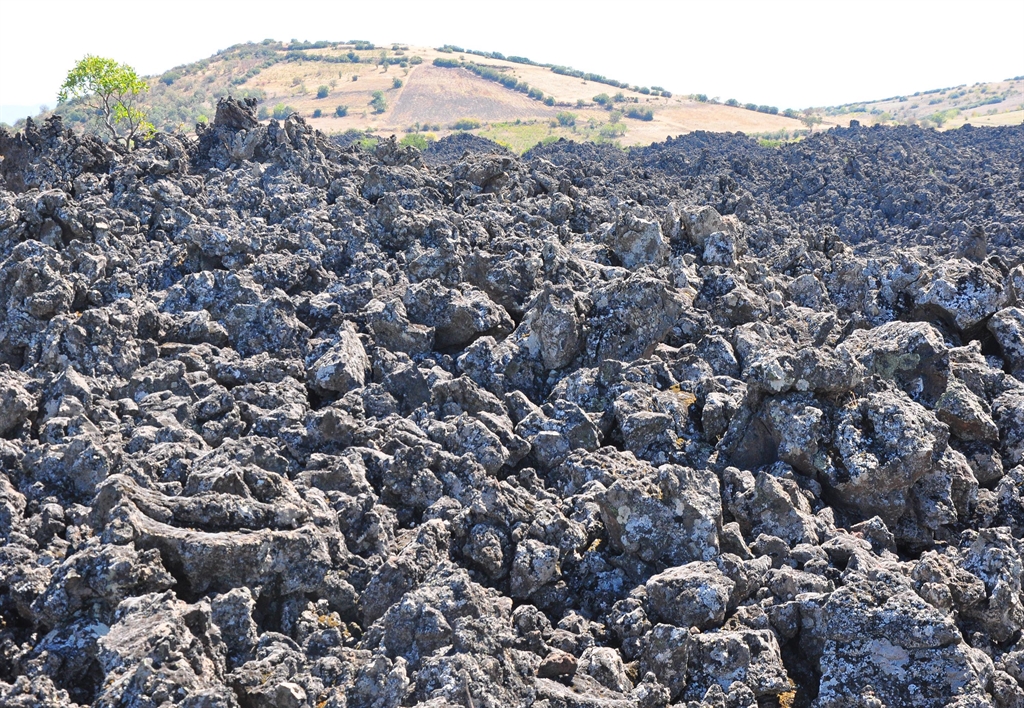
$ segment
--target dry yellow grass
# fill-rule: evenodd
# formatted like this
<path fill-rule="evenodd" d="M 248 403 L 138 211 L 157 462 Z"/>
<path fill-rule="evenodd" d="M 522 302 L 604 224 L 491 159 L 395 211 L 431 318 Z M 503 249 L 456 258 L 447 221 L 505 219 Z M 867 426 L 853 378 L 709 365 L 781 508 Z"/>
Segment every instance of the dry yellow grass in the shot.
<path fill-rule="evenodd" d="M 442 53 L 427 47 L 409 47 L 404 55 L 421 57 L 424 63 L 403 68 L 392 65 L 386 71 L 378 65 L 305 61 L 279 62 L 265 69 L 242 85 L 243 89 L 257 89 L 263 92 L 265 106 L 284 104 L 293 108 L 319 129 L 332 134 L 355 128 L 382 134 L 401 134 L 405 128 L 416 124 L 439 125 L 438 137 L 450 133 L 450 125 L 460 118 L 473 117 L 485 122 L 551 121 L 559 111 L 573 111 L 581 123 L 593 121 L 600 125 L 609 121 L 609 112 L 593 103 L 593 96 L 602 93 L 614 94 L 620 92 L 637 103 L 621 104 L 620 109 L 633 105 L 654 110 L 654 121 L 623 120 L 628 132 L 618 140 L 623 145 L 646 144 L 696 130 L 760 133 L 804 128 L 798 120 L 715 104 L 699 103 L 684 97 L 656 97 L 556 73 L 545 67 L 526 65 L 465 54 Z M 503 70 L 554 98 L 558 105 L 550 106 L 462 69 L 436 67 L 431 64 L 436 57 L 459 58 Z M 369 105 L 374 91 L 383 91 L 388 107 L 382 114 L 374 114 Z M 349 47 L 306 50 L 308 54 L 339 55 L 349 52 Z M 348 116 L 340 118 L 333 115 L 338 104 L 348 106 Z M 322 99 L 315 98 L 318 86 L 329 85 L 329 95 Z M 357 52 L 363 59 L 379 55 L 380 49 Z M 394 78 L 402 79 L 402 87 L 393 88 Z M 316 109 L 322 110 L 321 118 L 311 118 Z M 207 74 L 217 71 L 212 64 Z"/>
<path fill-rule="evenodd" d="M 685 96 L 657 97 L 553 72 L 548 68 L 465 54 L 442 52 L 426 47 L 404 47 L 399 54 L 390 47 L 356 51 L 360 63 L 319 61 L 298 57 L 284 44 L 238 46 L 194 65 L 171 87 L 161 85 L 156 76 L 151 79 L 153 99 L 165 94 L 170 103 L 200 92 L 207 96 L 200 108 L 210 119 L 215 98 L 226 93 L 258 92 L 266 109 L 280 104 L 295 110 L 318 129 L 331 134 L 358 128 L 381 135 L 402 134 L 411 126 L 425 126 L 439 138 L 449 133 L 454 122 L 462 118 L 476 118 L 484 124 L 479 132 L 524 150 L 536 139 L 599 139 L 601 126 L 609 122 L 611 113 L 593 102 L 594 95 L 622 93 L 627 101 L 614 105 L 621 111 L 633 106 L 653 110 L 653 120 L 620 119 L 627 132 L 613 139 L 623 146 L 643 145 L 693 131 L 740 132 L 754 135 L 802 132 L 806 127 L 796 119 L 717 104 L 694 101 Z M 937 92 L 864 104 L 861 112 L 842 112 L 854 106 L 819 111 L 819 131 L 857 119 L 866 125 L 891 121 L 900 111 L 951 108 L 982 96 L 1008 95 L 1004 104 L 963 111 L 942 125 L 946 129 L 963 125 L 1014 125 L 1022 121 L 1022 110 L 989 115 L 992 110 L 1020 109 L 1016 94 L 1024 84 L 1017 80 Z M 460 68 L 433 67 L 434 58 L 472 62 L 504 72 L 540 91 L 556 103 L 553 107 Z M 336 58 L 354 51 L 352 44 L 338 44 L 331 47 L 301 50 L 306 57 Z M 423 62 L 403 67 L 376 64 L 382 51 L 390 56 L 419 57 Z M 551 124 L 559 111 L 569 111 L 577 115 L 577 129 Z M 376 114 L 369 105 L 375 91 L 382 91 L 388 108 Z M 348 116 L 336 117 L 335 108 L 347 105 Z M 328 86 L 328 96 L 316 98 L 319 86 Z M 319 108 L 322 117 L 311 117 Z M 396 77 L 403 85 L 394 87 Z"/>

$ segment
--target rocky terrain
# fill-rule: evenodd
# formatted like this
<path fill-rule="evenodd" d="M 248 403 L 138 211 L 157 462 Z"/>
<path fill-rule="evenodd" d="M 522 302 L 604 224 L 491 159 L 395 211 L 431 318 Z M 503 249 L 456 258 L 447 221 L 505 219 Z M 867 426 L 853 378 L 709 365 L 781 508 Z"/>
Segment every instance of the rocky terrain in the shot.
<path fill-rule="evenodd" d="M 259 125 L 249 104 L 228 99 L 196 137 L 160 135 L 126 155 L 51 120 L 0 140 L 0 705 L 22 708 L 63 706 L 220 708 L 467 707 L 854 706 L 1000 708 L 1024 707 L 1024 212 L 1024 129 L 839 128 L 773 151 L 739 135 L 698 133 L 632 152 L 559 141 L 518 158 L 479 138 L 452 136 L 421 153 L 384 140 L 373 152 L 333 142 L 296 117 Z"/>

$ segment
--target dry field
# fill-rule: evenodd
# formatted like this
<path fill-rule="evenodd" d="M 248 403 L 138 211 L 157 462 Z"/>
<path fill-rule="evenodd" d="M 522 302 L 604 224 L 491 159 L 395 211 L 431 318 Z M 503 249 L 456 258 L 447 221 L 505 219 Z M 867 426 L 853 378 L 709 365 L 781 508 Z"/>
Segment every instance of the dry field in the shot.
<path fill-rule="evenodd" d="M 696 130 L 756 133 L 799 130 L 805 126 L 794 119 L 715 104 L 697 102 L 683 96 L 657 97 L 553 72 L 548 68 L 497 60 L 470 54 L 443 53 L 427 47 L 408 47 L 403 55 L 421 57 L 424 63 L 403 68 L 393 65 L 386 68 L 370 63 L 333 63 L 310 61 L 278 62 L 244 83 L 242 88 L 262 91 L 266 106 L 283 104 L 293 108 L 319 129 L 332 134 L 355 128 L 381 134 L 404 134 L 405 129 L 416 124 L 431 126 L 437 138 L 451 132 L 451 124 L 462 118 L 475 118 L 485 124 L 515 122 L 552 121 L 559 111 L 573 111 L 581 124 L 602 125 L 608 122 L 610 113 L 593 102 L 593 97 L 602 93 L 613 95 L 620 92 L 637 102 L 617 105 L 619 109 L 634 106 L 653 109 L 654 120 L 646 122 L 625 118 L 626 133 L 617 140 L 622 145 L 646 144 Z M 506 72 L 553 97 L 557 105 L 550 106 L 462 69 L 435 67 L 432 63 L 436 57 L 459 58 Z M 382 91 L 388 106 L 384 112 L 376 115 L 369 106 L 374 91 Z M 352 49 L 348 46 L 306 51 L 310 54 L 343 55 Z M 357 52 L 364 61 L 380 53 L 381 49 Z M 329 95 L 322 99 L 315 98 L 318 86 L 329 86 Z M 348 106 L 348 115 L 341 118 L 334 116 L 336 106 Z M 311 117 L 317 108 L 323 113 L 319 119 Z M 402 87 L 394 88 L 394 78 L 402 80 Z"/>
<path fill-rule="evenodd" d="M 265 118 L 277 107 L 282 115 L 295 110 L 315 127 L 329 134 L 357 130 L 384 136 L 418 130 L 439 138 L 453 131 L 454 122 L 469 117 L 482 123 L 477 132 L 521 151 L 541 141 L 565 137 L 577 140 L 611 140 L 623 146 L 647 144 L 694 131 L 737 132 L 778 140 L 792 139 L 807 127 L 798 119 L 690 99 L 684 92 L 702 90 L 701 86 L 667 86 L 676 96 L 656 96 L 553 72 L 549 67 L 516 63 L 465 53 L 441 52 L 433 48 L 396 45 L 357 50 L 353 43 L 336 43 L 326 47 L 293 50 L 291 44 L 270 42 L 234 46 L 206 59 L 151 77 L 148 99 L 158 128 L 190 130 L 194 122 L 212 119 L 219 96 L 257 96 Z M 942 129 L 957 128 L 968 122 L 976 126 L 1020 124 L 1024 115 L 1024 78 L 998 82 L 980 83 L 876 101 L 815 109 L 819 131 L 857 119 L 864 124 L 913 122 Z M 439 57 L 470 62 L 515 78 L 542 92 L 552 106 L 461 68 L 436 67 L 432 62 Z M 594 102 L 595 95 L 623 95 L 613 108 L 622 112 L 632 107 L 653 110 L 653 121 L 621 117 L 616 131 L 607 126 L 616 114 Z M 555 119 L 561 111 L 575 114 L 575 125 L 560 125 Z M 370 107 L 375 92 L 380 91 L 387 106 L 379 112 Z M 407 67 L 380 64 L 382 54 L 389 58 L 409 61 Z M 347 107 L 347 116 L 336 116 L 338 106 Z M 324 98 L 316 97 L 321 86 L 328 91 Z M 359 62 L 344 59 L 354 53 Z"/>

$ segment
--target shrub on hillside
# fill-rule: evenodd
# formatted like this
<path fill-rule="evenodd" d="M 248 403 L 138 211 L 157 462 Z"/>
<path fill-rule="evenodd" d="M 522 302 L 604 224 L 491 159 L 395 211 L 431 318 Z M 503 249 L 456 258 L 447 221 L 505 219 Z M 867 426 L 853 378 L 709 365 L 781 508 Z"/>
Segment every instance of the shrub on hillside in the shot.
<path fill-rule="evenodd" d="M 272 114 L 273 118 L 277 120 L 281 120 L 285 119 L 294 112 L 293 108 L 282 103 L 279 103 L 274 106 Z"/>
<path fill-rule="evenodd" d="M 481 126 L 481 122 L 477 119 L 473 118 L 462 118 L 453 123 L 451 127 L 455 130 L 471 130 L 479 128 Z"/>
<path fill-rule="evenodd" d="M 648 108 L 640 108 L 631 108 L 626 112 L 626 116 L 633 119 L 644 121 L 652 121 L 654 116 L 653 111 Z"/>
<path fill-rule="evenodd" d="M 410 57 L 408 61 L 410 65 L 418 65 L 423 63 L 422 57 L 413 55 L 415 56 Z"/>
<path fill-rule="evenodd" d="M 612 102 L 612 98 L 606 93 L 602 93 L 593 97 L 593 101 L 597 104 L 603 106 L 609 106 Z"/>
<path fill-rule="evenodd" d="M 435 142 L 436 138 L 433 134 L 412 133 L 403 137 L 400 143 L 402 145 L 415 147 L 419 150 L 425 150 L 431 142 Z"/>
<path fill-rule="evenodd" d="M 554 106 L 555 104 L 555 98 L 552 96 L 548 96 L 543 99 L 544 104 L 548 106 Z"/>
<path fill-rule="evenodd" d="M 335 110 L 335 117 L 346 117 L 348 110 L 348 106 L 342 105 L 338 105 Z"/>
<path fill-rule="evenodd" d="M 312 116 L 314 118 L 320 118 L 322 115 L 322 111 L 319 107 L 313 111 Z"/>
<path fill-rule="evenodd" d="M 609 123 L 601 127 L 599 133 L 601 137 L 608 138 L 613 138 L 623 136 L 627 131 L 627 125 L 617 122 L 615 123 Z"/>
<path fill-rule="evenodd" d="M 392 86 L 395 89 L 401 88 L 403 84 L 402 80 L 397 77 L 393 79 Z"/>
<path fill-rule="evenodd" d="M 758 107 L 757 104 L 751 103 L 746 103 L 743 107 L 748 110 L 753 111 L 757 111 Z"/>
<path fill-rule="evenodd" d="M 738 107 L 740 104 L 738 100 L 733 98 L 729 98 L 725 103 L 725 105 L 733 107 Z"/>
<path fill-rule="evenodd" d="M 317 90 L 317 94 L 316 95 L 317 99 L 323 99 L 329 96 L 329 87 L 326 85 L 320 85 Z"/>
<path fill-rule="evenodd" d="M 387 102 L 382 91 L 373 91 L 372 98 L 369 104 L 372 108 L 374 114 L 383 114 L 387 109 Z"/>
<path fill-rule="evenodd" d="M 565 127 L 570 127 L 575 126 L 577 117 L 578 116 L 574 113 L 566 111 L 562 111 L 556 115 L 556 119 L 559 125 Z"/>

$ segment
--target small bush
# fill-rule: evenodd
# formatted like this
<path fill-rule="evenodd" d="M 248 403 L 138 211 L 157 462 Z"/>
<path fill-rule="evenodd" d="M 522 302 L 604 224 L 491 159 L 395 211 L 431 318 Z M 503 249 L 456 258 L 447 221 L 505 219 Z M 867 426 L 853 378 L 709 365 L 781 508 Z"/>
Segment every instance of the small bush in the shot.
<path fill-rule="evenodd" d="M 620 91 L 615 94 L 612 98 L 613 102 L 626 102 L 626 97 L 624 93 Z"/>
<path fill-rule="evenodd" d="M 392 85 L 393 89 L 397 89 L 402 87 L 403 83 L 401 79 L 397 77 L 393 79 Z"/>
<path fill-rule="evenodd" d="M 582 108 L 585 107 L 586 103 L 584 99 L 577 99 L 577 100 L 576 104 L 578 108 Z"/>
<path fill-rule="evenodd" d="M 312 117 L 315 118 L 320 118 L 322 115 L 322 111 L 319 107 L 313 111 Z"/>
<path fill-rule="evenodd" d="M 593 97 L 593 101 L 597 104 L 603 106 L 609 106 L 612 102 L 612 98 L 606 93 L 602 93 Z"/>
<path fill-rule="evenodd" d="M 425 150 L 431 142 L 435 142 L 436 138 L 433 134 L 412 133 L 403 137 L 401 141 L 399 141 L 401 145 L 410 146 L 414 147 L 419 150 Z"/>
<path fill-rule="evenodd" d="M 548 106 L 554 106 L 555 104 L 555 98 L 552 96 L 546 96 L 548 97 L 544 98 L 543 103 Z"/>
<path fill-rule="evenodd" d="M 564 111 L 557 113 L 556 118 L 559 125 L 565 127 L 571 127 L 576 125 L 577 114 L 566 111 Z"/>
<path fill-rule="evenodd" d="M 650 95 L 651 93 L 651 89 L 647 87 L 640 87 L 638 92 L 644 95 Z"/>
<path fill-rule="evenodd" d="M 733 107 L 737 107 L 740 105 L 739 101 L 733 98 L 729 98 L 725 103 L 725 105 Z"/>
<path fill-rule="evenodd" d="M 661 90 L 661 95 L 666 98 L 671 98 L 673 94 L 669 91 Z"/>
<path fill-rule="evenodd" d="M 343 117 L 347 116 L 348 110 L 348 106 L 340 105 L 335 108 L 335 117 Z"/>
<path fill-rule="evenodd" d="M 481 127 L 481 122 L 474 118 L 462 118 L 451 125 L 452 129 L 457 130 L 473 130 Z"/>
<path fill-rule="evenodd" d="M 528 97 L 535 100 L 542 100 L 544 94 L 540 89 L 536 88 L 530 88 L 527 93 Z"/>
<path fill-rule="evenodd" d="M 181 74 L 176 71 L 169 71 L 160 76 L 160 81 L 166 85 L 170 86 L 177 80 L 181 78 Z"/>
<path fill-rule="evenodd" d="M 317 90 L 317 94 L 316 95 L 317 99 L 323 99 L 328 97 L 329 93 L 329 87 L 326 85 L 320 85 Z"/>
<path fill-rule="evenodd" d="M 758 107 L 757 104 L 751 103 L 746 103 L 743 107 L 748 110 L 753 111 L 757 111 Z"/>
<path fill-rule="evenodd" d="M 599 132 L 602 138 L 613 138 L 622 136 L 627 132 L 627 128 L 625 124 L 621 123 L 609 123 L 603 126 L 602 126 Z"/>
<path fill-rule="evenodd" d="M 626 116 L 633 119 L 644 121 L 652 121 L 654 116 L 653 111 L 648 108 L 631 108 L 626 112 Z"/>
<path fill-rule="evenodd" d="M 258 120 L 266 120 L 270 118 L 270 112 L 269 108 L 265 105 L 261 105 L 258 110 Z"/>
<path fill-rule="evenodd" d="M 418 65 L 423 63 L 422 57 L 418 56 L 413 56 L 408 59 L 410 65 Z"/>
<path fill-rule="evenodd" d="M 387 109 L 387 102 L 382 91 L 373 91 L 372 98 L 369 104 L 373 109 L 373 114 L 383 114 Z"/>
<path fill-rule="evenodd" d="M 352 79 L 353 82 L 358 81 L 358 76 L 357 74 L 353 74 Z"/>
<path fill-rule="evenodd" d="M 693 100 L 704 103 L 708 102 L 708 95 L 701 93 L 697 94 L 691 94 L 690 98 Z"/>
<path fill-rule="evenodd" d="M 279 103 L 274 106 L 272 114 L 273 118 L 277 120 L 282 120 L 286 118 L 294 112 L 293 108 L 282 103 Z"/>

